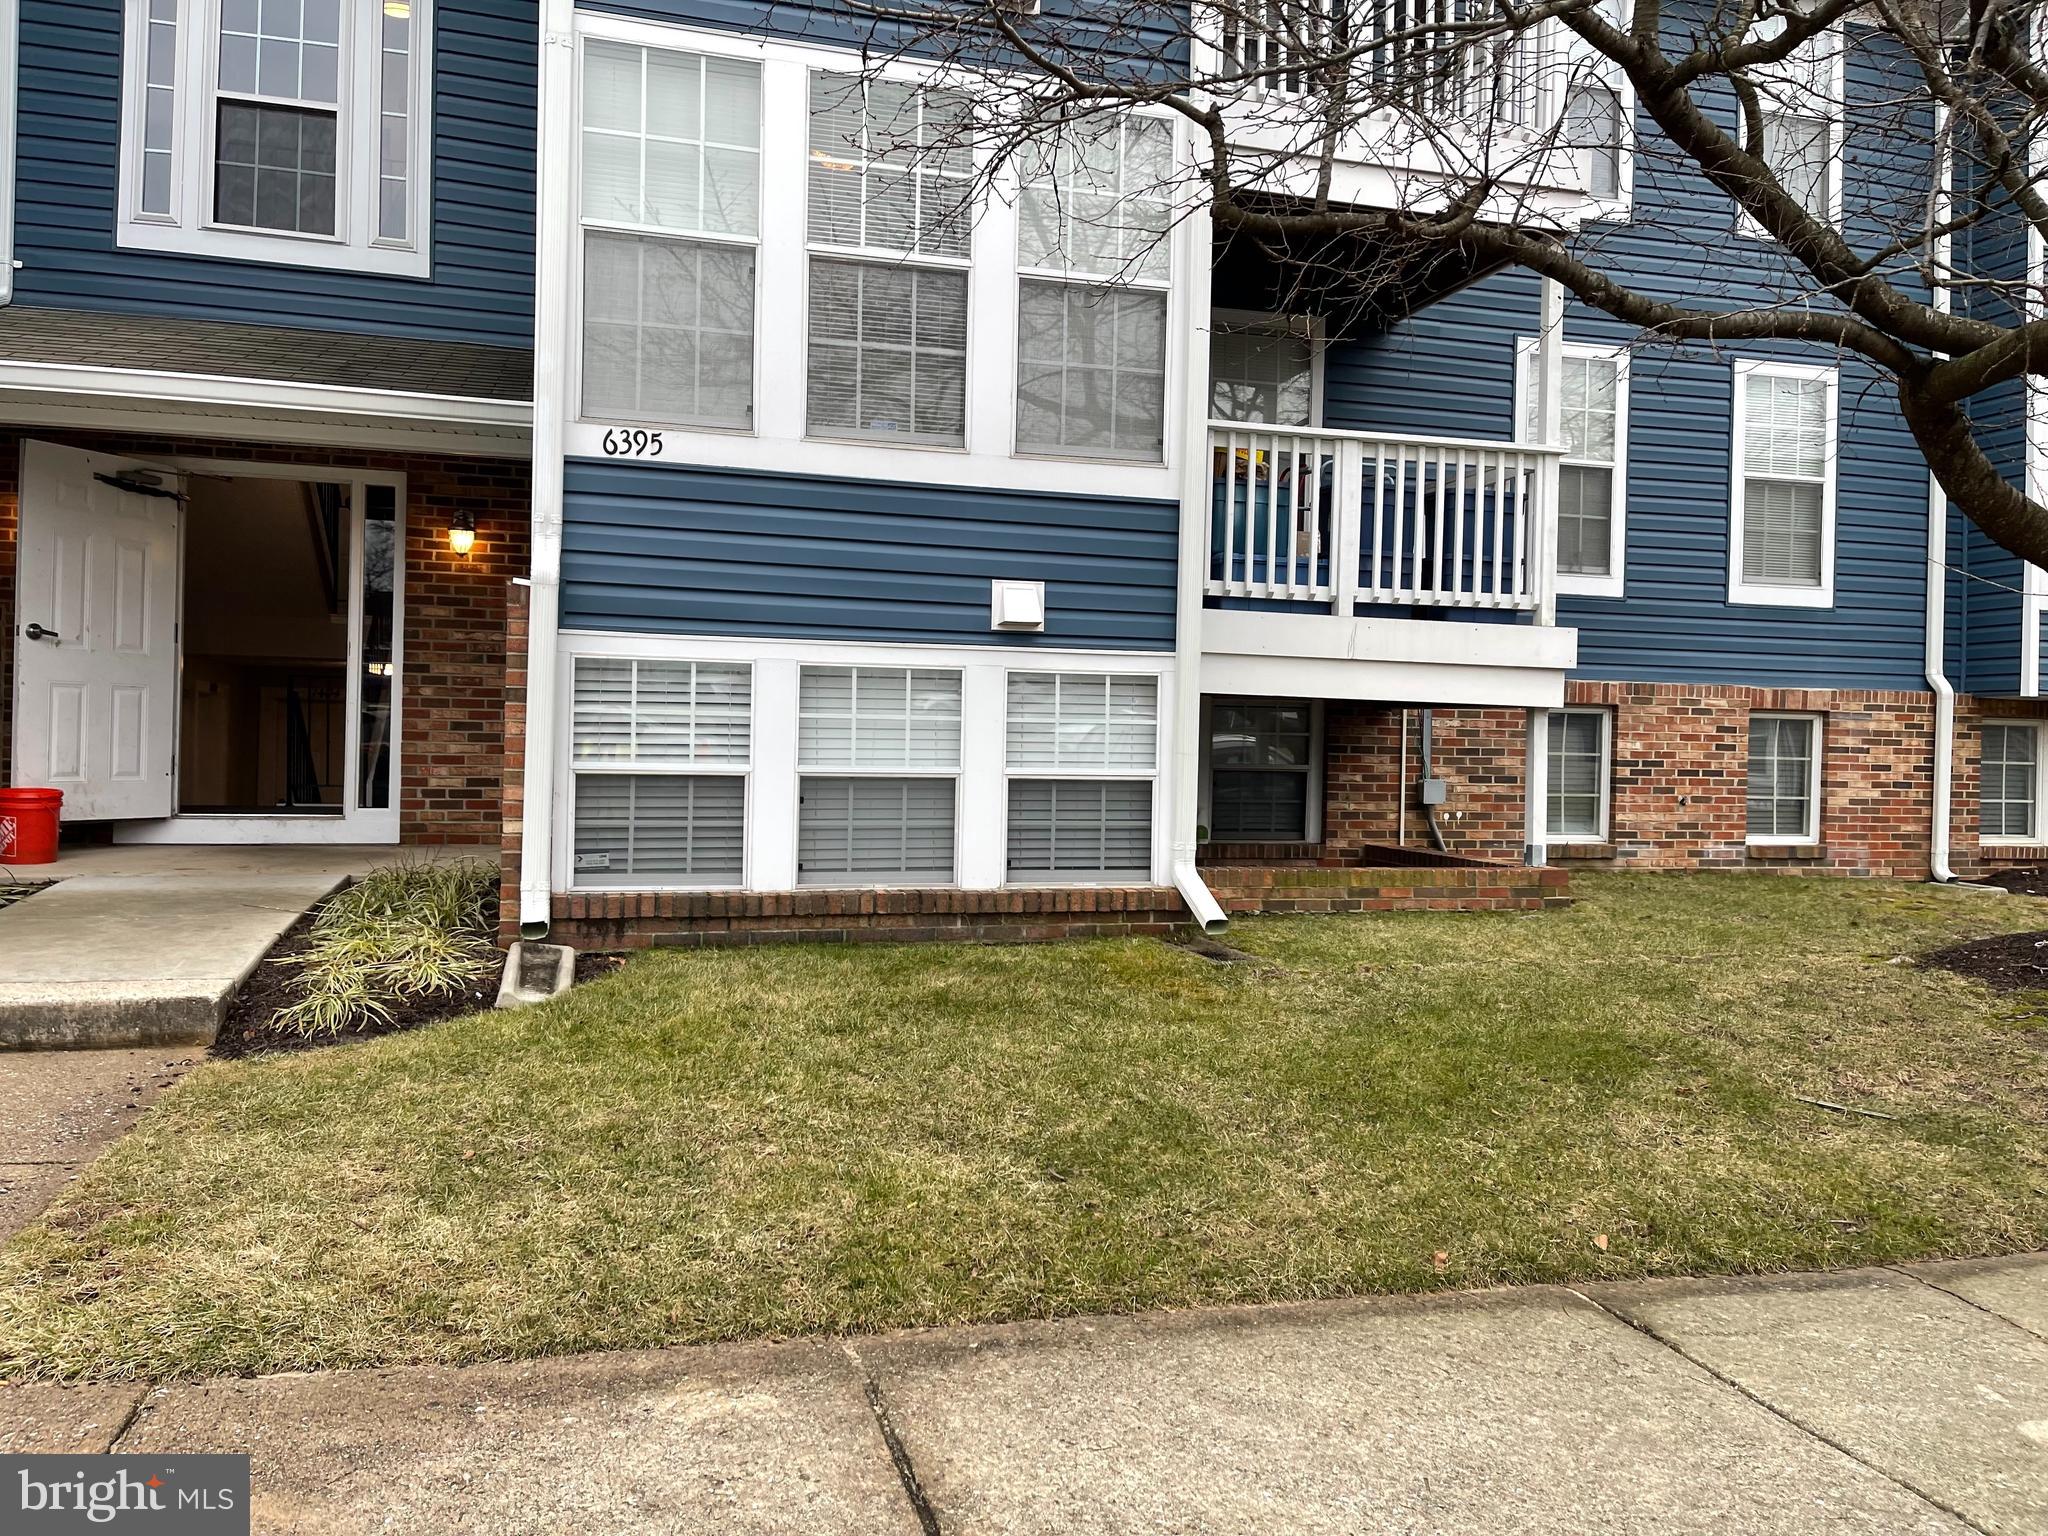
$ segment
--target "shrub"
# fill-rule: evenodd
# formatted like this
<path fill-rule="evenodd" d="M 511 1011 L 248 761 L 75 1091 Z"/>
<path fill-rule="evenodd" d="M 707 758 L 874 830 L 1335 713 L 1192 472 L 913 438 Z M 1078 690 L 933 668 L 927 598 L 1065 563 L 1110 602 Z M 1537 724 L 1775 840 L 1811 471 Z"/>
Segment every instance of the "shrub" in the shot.
<path fill-rule="evenodd" d="M 278 962 L 299 968 L 290 985 L 297 998 L 274 1016 L 274 1028 L 306 1036 L 330 1034 L 371 1022 L 391 1019 L 396 1004 L 449 997 L 494 973 L 501 960 L 491 938 L 490 905 L 496 889 L 497 871 L 487 863 L 405 864 L 378 869 L 328 900 L 316 914 L 307 946 Z"/>

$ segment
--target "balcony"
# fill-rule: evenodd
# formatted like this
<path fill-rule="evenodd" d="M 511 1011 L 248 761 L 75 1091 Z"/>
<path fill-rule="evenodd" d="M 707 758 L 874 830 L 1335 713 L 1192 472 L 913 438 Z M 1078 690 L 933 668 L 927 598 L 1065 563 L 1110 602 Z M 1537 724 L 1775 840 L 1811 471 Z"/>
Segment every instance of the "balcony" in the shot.
<path fill-rule="evenodd" d="M 1554 626 L 1554 514 L 1559 451 L 1509 443 L 1213 422 L 1203 638 L 1203 690 L 1216 694 L 1286 695 L 1541 707 L 1561 703 L 1564 674 L 1576 661 L 1576 632 Z"/>
<path fill-rule="evenodd" d="M 1332 199 L 1359 206 L 1417 206 L 1428 201 L 1427 186 L 1482 178 L 1498 187 L 1490 214 L 1538 213 L 1570 226 L 1583 214 L 1588 194 L 1588 156 L 1557 144 L 1572 69 L 1573 43 L 1559 22 L 1546 21 L 1515 37 L 1486 33 L 1499 13 L 1487 0 L 1253 0 L 1252 4 L 1218 9 L 1207 62 L 1223 79 L 1246 78 L 1216 92 L 1250 188 L 1282 195 L 1309 195 L 1328 170 Z"/>

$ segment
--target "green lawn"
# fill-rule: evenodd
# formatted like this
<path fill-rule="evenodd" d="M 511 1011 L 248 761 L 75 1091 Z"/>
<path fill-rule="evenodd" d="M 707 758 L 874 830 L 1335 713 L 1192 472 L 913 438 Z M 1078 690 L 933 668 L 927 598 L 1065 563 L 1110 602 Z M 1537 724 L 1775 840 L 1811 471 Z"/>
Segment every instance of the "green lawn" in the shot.
<path fill-rule="evenodd" d="M 1819 1266 L 2048 1247 L 2048 1031 L 2029 1003 L 1899 961 L 1962 936 L 2048 925 L 2048 901 L 1816 878 L 1584 877 L 1574 909 L 1544 914 L 1269 919 L 1237 923 L 1232 940 L 1272 965 L 1223 967 L 1153 940 L 1019 948 L 812 948 L 653 955 L 550 1006 L 289 1058 L 205 1065 L 165 1098 L 41 1221 L 0 1254 L 0 1374 L 111 1377 L 441 1360 L 1127 1308 L 1680 1272 Z M 1880 1110 L 1896 1120 L 1844 1116 L 1797 1102 L 1799 1095 Z"/>

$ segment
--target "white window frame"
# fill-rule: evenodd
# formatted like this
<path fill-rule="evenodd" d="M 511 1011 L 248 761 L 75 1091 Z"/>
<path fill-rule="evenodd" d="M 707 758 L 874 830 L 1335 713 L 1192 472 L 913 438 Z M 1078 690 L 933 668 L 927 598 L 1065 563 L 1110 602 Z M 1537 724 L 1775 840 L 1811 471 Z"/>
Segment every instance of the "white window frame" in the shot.
<path fill-rule="evenodd" d="M 566 768 L 562 844 L 566 875 L 557 879 L 558 888 L 578 894 L 611 894 L 626 891 L 719 891 L 746 889 L 752 839 L 745 834 L 753 816 L 753 766 L 758 750 L 758 723 L 752 666 L 723 657 L 703 658 L 688 654 L 650 656 L 600 648 L 577 653 L 563 673 L 568 684 L 561 692 L 564 727 L 561 733 Z M 587 776 L 642 777 L 735 778 L 742 780 L 742 872 L 740 882 L 669 882 L 626 886 L 584 883 L 576 880 L 575 805 L 579 778 Z M 748 754 L 743 762 L 644 763 L 625 761 L 579 763 L 574 754 L 576 665 L 588 661 L 623 661 L 633 663 L 740 665 L 748 671 Z"/>
<path fill-rule="evenodd" d="M 1541 712 L 1540 746 L 1545 758 L 1547 791 L 1542 809 L 1545 824 L 1544 843 L 1550 846 L 1603 845 L 1611 841 L 1611 821 L 1614 731 L 1614 710 L 1599 706 L 1562 706 Z M 1595 832 L 1591 833 L 1560 833 L 1550 829 L 1548 795 L 1555 792 L 1556 786 L 1548 770 L 1551 720 L 1554 715 L 1595 716 L 1600 722 L 1598 801 Z"/>
<path fill-rule="evenodd" d="M 1218 331 L 1248 332 L 1301 338 L 1308 343 L 1310 356 L 1310 420 L 1306 425 L 1309 430 L 1320 429 L 1324 423 L 1327 328 L 1322 316 L 1219 307 L 1211 311 L 1209 329 L 1212 337 L 1210 373 L 1204 382 L 1205 409 L 1213 420 L 1214 397 L 1213 336 Z"/>
<path fill-rule="evenodd" d="M 424 279 L 432 273 L 434 0 L 412 0 L 408 236 L 402 241 L 378 237 L 381 61 L 364 58 L 379 51 L 383 0 L 342 0 L 337 88 L 336 227 L 333 236 L 218 224 L 213 217 L 221 0 L 177 0 L 176 111 L 173 129 L 171 207 L 167 213 L 142 212 L 142 160 L 148 0 L 126 0 L 116 242 L 120 247 L 172 254 Z"/>
<path fill-rule="evenodd" d="M 1106 672 L 1099 668 L 1064 663 L 1057 665 L 1013 665 L 1005 668 L 1003 678 L 1003 708 L 1001 862 L 1006 887 L 1115 887 L 1131 884 L 1130 880 L 1079 877 L 1051 872 L 1037 878 L 1012 878 L 1009 869 L 1010 816 L 1009 791 L 1012 782 L 1070 781 L 1083 783 L 1147 781 L 1151 786 L 1150 803 L 1151 842 L 1157 847 L 1164 808 L 1160 789 L 1165 777 L 1161 771 L 1167 679 L 1156 674 Z M 1148 676 L 1154 678 L 1154 741 L 1152 765 L 1145 769 L 1019 769 L 1011 767 L 1008 756 L 1010 678 L 1015 674 L 1048 674 L 1059 675 L 1102 676 L 1112 679 L 1121 676 Z"/>
<path fill-rule="evenodd" d="M 755 406 L 752 429 L 688 427 L 587 415 L 571 379 L 564 447 L 567 457 L 902 482 L 929 475 L 938 483 L 995 486 L 1060 494 L 1180 501 L 1185 456 L 1207 449 L 1194 435 L 1184 390 L 1206 301 L 1195 311 L 1197 284 L 1187 277 L 1210 260 L 1206 220 L 1176 217 L 1168 237 L 1172 282 L 1167 286 L 1165 460 L 1070 458 L 1013 453 L 1019 296 L 1017 176 L 1008 168 L 994 174 L 971 231 L 966 446 L 812 437 L 807 433 L 808 303 L 808 75 L 813 70 L 845 72 L 852 63 L 847 49 L 578 9 L 573 18 L 579 45 L 598 40 L 759 62 L 762 69 L 761 200 L 756 286 Z M 576 250 L 563 357 L 581 357 L 580 186 L 571 185 L 561 206 Z M 580 101 L 561 123 L 545 122 L 542 156 L 557 156 L 579 182 L 576 126 L 580 120 L 581 56 L 572 86 Z M 943 79 L 943 70 L 905 58 L 870 63 L 869 74 L 909 84 Z M 1173 127 L 1175 153 L 1185 158 L 1191 138 L 1175 113 L 1143 109 Z"/>
<path fill-rule="evenodd" d="M 1605 575 L 1554 571 L 1556 590 L 1561 594 L 1609 598 L 1623 598 L 1626 585 L 1630 355 L 1629 347 L 1566 341 L 1561 348 L 1562 357 L 1612 361 L 1616 371 L 1614 457 L 1610 465 L 1614 483 L 1611 496 L 1609 568 Z M 1540 369 L 1540 337 L 1526 336 L 1516 338 L 1514 381 L 1515 440 L 1528 442 L 1528 408 L 1538 388 Z M 1598 461 L 1565 457 L 1561 466 L 1600 468 Z"/>
<path fill-rule="evenodd" d="M 961 763 L 956 775 L 955 882 L 888 888 L 992 890 L 1046 888 L 1036 883 L 1007 881 L 1007 670 L 1095 673 L 1156 678 L 1159 747 L 1149 885 L 1170 884 L 1172 845 L 1164 807 L 1169 804 L 1176 659 L 1172 653 L 1033 648 L 1026 654 L 984 643 L 942 646 L 744 636 L 671 636 L 595 630 L 562 633 L 556 652 L 565 683 L 579 656 L 746 664 L 752 671 L 752 723 L 746 809 L 746 890 L 757 893 L 886 888 L 797 885 L 798 794 L 801 775 L 850 776 L 846 770 L 798 768 L 800 670 L 806 665 L 958 669 L 963 672 Z M 552 890 L 573 893 L 573 806 L 566 790 L 550 803 Z M 570 704 L 560 702 L 550 745 L 558 785 L 567 786 L 573 773 Z M 874 770 L 876 777 L 918 776 L 920 770 Z M 694 889 L 650 883 L 634 889 L 649 892 Z M 1067 877 L 1056 885 L 1076 888 L 1088 882 Z"/>
<path fill-rule="evenodd" d="M 1843 31 L 1838 24 L 1809 41 L 1802 52 L 1773 66 L 1752 71 L 1759 79 L 1760 109 L 1764 114 L 1823 118 L 1827 124 L 1825 219 L 1830 226 L 1841 227 L 1843 190 L 1842 159 L 1846 143 L 1845 108 L 1845 49 Z M 1754 216 L 1738 205 L 1734 225 L 1737 236 L 1758 241 L 1775 240 Z M 1773 98 L 1772 90 L 1819 100 L 1827 106 L 1825 112 L 1793 112 L 1782 96 Z M 1756 36 L 1775 35 L 1783 22 L 1772 17 L 1754 31 Z M 1739 140 L 1742 130 L 1738 109 L 1735 130 Z"/>
<path fill-rule="evenodd" d="M 2048 817 L 2048 759 L 2044 759 L 2044 751 L 2048 751 L 2048 722 L 2035 718 L 1988 717 L 1980 722 L 1978 749 L 1979 767 L 1977 809 L 1980 844 L 1992 847 L 2034 847 L 2048 844 L 2048 825 L 2044 825 L 2044 817 Z M 2033 731 L 2035 739 L 2035 755 L 2033 791 L 2034 831 L 2030 836 L 1984 833 L 1984 802 L 1982 770 L 1984 747 L 1983 732 L 1990 727 L 2019 728 Z"/>
<path fill-rule="evenodd" d="M 1583 187 L 1587 193 L 1586 219 L 1626 221 L 1632 214 L 1636 146 L 1635 123 L 1637 103 L 1634 85 L 1622 68 L 1597 53 L 1574 33 L 1564 30 L 1562 44 L 1567 71 L 1563 90 L 1559 92 L 1560 130 L 1568 123 L 1571 98 L 1575 90 L 1588 86 L 1604 87 L 1615 95 L 1619 117 L 1617 195 L 1611 199 L 1591 196 L 1591 180 L 1581 147 L 1572 146 L 1572 174 L 1562 179 L 1568 184 Z M 1632 21 L 1627 0 L 1602 0 L 1600 8 L 1609 24 L 1626 31 Z"/>
<path fill-rule="evenodd" d="M 967 758 L 967 691 L 970 681 L 964 668 L 944 661 L 901 663 L 857 659 L 853 660 L 807 660 L 799 664 L 797 683 L 797 709 L 792 746 L 796 769 L 796 791 L 790 806 L 792 847 L 800 851 L 791 889 L 807 891 L 894 889 L 958 889 L 962 883 L 963 822 L 965 817 L 964 786 Z M 950 878 L 924 879 L 903 875 L 881 883 L 850 880 L 843 884 L 803 881 L 800 859 L 804 780 L 815 779 L 923 780 L 948 782 L 953 796 L 953 843 Z M 805 764 L 802 759 L 802 671 L 853 668 L 858 689 L 858 672 L 929 671 L 958 673 L 961 687 L 960 750 L 951 769 L 908 765 L 879 767 Z"/>
<path fill-rule="evenodd" d="M 1837 521 L 1837 470 L 1839 454 L 1839 370 L 1832 366 L 1748 359 L 1733 364 L 1729 504 L 1730 508 L 1727 600 L 1731 604 L 1827 609 L 1835 604 Z M 1756 375 L 1822 382 L 1826 385 L 1827 417 L 1822 488 L 1822 516 L 1819 584 L 1811 587 L 1751 583 L 1744 580 L 1744 511 L 1746 480 L 1745 449 L 1747 382 Z"/>
<path fill-rule="evenodd" d="M 1826 744 L 1826 720 L 1823 714 L 1801 711 L 1767 710 L 1750 712 L 1745 738 L 1744 814 L 1745 818 L 1745 842 L 1749 847 L 1772 848 L 1815 846 L 1820 843 L 1823 817 L 1822 790 Z M 1760 720 L 1798 720 L 1810 722 L 1813 731 L 1807 791 L 1808 818 L 1806 827 L 1797 834 L 1754 834 L 1747 831 L 1748 778 L 1754 723 Z"/>

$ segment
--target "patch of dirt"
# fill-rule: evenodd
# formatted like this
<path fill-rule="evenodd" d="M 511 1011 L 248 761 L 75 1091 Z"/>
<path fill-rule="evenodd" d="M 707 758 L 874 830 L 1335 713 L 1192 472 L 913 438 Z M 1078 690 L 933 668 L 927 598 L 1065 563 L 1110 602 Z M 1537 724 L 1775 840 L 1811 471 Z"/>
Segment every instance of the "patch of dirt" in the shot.
<path fill-rule="evenodd" d="M 592 953 L 579 951 L 574 961 L 574 984 L 579 985 L 617 972 L 625 966 L 629 956 L 617 953 Z"/>
<path fill-rule="evenodd" d="M 492 1007 L 497 996 L 498 978 L 496 974 L 473 987 L 446 997 L 393 1004 L 390 1018 L 371 1020 L 338 1032 L 310 1037 L 270 1027 L 274 1015 L 296 999 L 289 986 L 296 968 L 274 962 L 304 950 L 309 940 L 314 914 L 309 913 L 299 919 L 270 950 L 235 995 L 209 1055 L 229 1059 L 272 1053 L 295 1052 L 401 1032 Z"/>
<path fill-rule="evenodd" d="M 1979 883 L 1997 886 L 2013 893 L 2036 896 L 2048 896 L 2048 866 L 2006 869 L 1985 877 Z"/>
<path fill-rule="evenodd" d="M 0 880 L 0 910 L 31 895 L 45 887 L 49 882 L 12 882 Z"/>
<path fill-rule="evenodd" d="M 2048 931 L 1999 935 L 1957 944 L 1925 956 L 1922 962 L 1926 967 L 1947 970 L 1982 982 L 2000 991 L 2048 991 Z"/>

